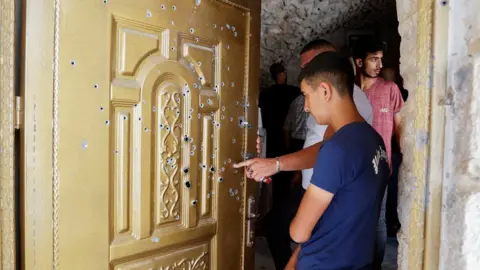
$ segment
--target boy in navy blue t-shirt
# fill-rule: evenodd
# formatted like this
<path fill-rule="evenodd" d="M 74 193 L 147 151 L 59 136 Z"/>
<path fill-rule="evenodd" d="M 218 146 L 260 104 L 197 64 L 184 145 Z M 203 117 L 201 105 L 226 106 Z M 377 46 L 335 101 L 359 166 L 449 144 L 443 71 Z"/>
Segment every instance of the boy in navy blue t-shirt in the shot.
<path fill-rule="evenodd" d="M 302 71 L 299 78 L 305 99 L 305 110 L 311 113 L 318 124 L 330 126 L 335 133 L 329 140 L 325 141 L 319 151 L 311 183 L 306 192 L 296 215 L 290 226 L 290 232 L 292 239 L 300 244 L 290 260 L 286 269 L 350 270 L 371 269 L 374 253 L 377 221 L 389 173 L 387 158 L 383 141 L 379 134 L 361 117 L 352 99 L 354 80 L 353 69 L 349 61 L 335 52 L 325 52 L 315 57 Z"/>

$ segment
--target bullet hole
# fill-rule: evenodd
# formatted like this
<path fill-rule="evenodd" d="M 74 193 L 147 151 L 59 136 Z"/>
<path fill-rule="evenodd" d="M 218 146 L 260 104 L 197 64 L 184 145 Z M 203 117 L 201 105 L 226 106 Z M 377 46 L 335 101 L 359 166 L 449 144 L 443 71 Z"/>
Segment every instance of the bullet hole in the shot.
<path fill-rule="evenodd" d="M 148 128 L 146 126 L 144 129 L 145 132 L 148 132 Z"/>
<path fill-rule="evenodd" d="M 196 0 L 196 4 L 198 7 L 201 3 L 201 0 Z"/>
<path fill-rule="evenodd" d="M 226 49 L 229 49 L 230 47 L 228 43 L 226 46 Z"/>
<path fill-rule="evenodd" d="M 108 121 L 107 119 L 105 122 L 106 125 L 109 125 L 110 123 L 109 119 Z"/>
<path fill-rule="evenodd" d="M 225 84 L 224 82 L 221 82 L 221 83 L 222 88 Z"/>
<path fill-rule="evenodd" d="M 238 33 L 237 35 L 237 32 L 234 32 L 233 36 L 234 34 L 234 37 L 237 37 Z"/>
<path fill-rule="evenodd" d="M 228 70 L 226 71 L 230 71 L 230 67 L 228 65 L 226 69 Z"/>
<path fill-rule="evenodd" d="M 171 47 L 171 51 L 175 51 L 175 48 L 173 47 Z"/>
<path fill-rule="evenodd" d="M 225 116 L 222 115 L 221 118 L 221 120 L 224 120 Z"/>
<path fill-rule="evenodd" d="M 191 202 L 192 206 L 196 206 L 197 204 L 197 200 L 194 200 Z"/>
<path fill-rule="evenodd" d="M 163 3 L 161 6 L 162 11 L 163 10 L 165 10 L 165 5 Z"/>
<path fill-rule="evenodd" d="M 189 111 L 191 114 L 193 112 L 193 108 L 190 108 Z"/>
<path fill-rule="evenodd" d="M 189 169 L 188 168 L 184 168 L 183 171 L 183 173 L 186 173 L 184 174 L 188 173 Z"/>
<path fill-rule="evenodd" d="M 104 109 L 105 108 L 101 106 L 100 109 L 100 111 L 103 111 Z"/>
<path fill-rule="evenodd" d="M 446 6 L 448 3 L 448 1 L 444 0 L 443 0 L 440 2 L 442 6 Z"/>
<path fill-rule="evenodd" d="M 152 108 L 153 113 L 154 112 L 156 112 L 156 107 L 154 105 Z"/>
<path fill-rule="evenodd" d="M 192 151 L 195 151 L 196 150 L 196 146 L 194 145 L 192 145 Z"/>
<path fill-rule="evenodd" d="M 189 140 L 188 136 L 186 135 L 184 135 L 184 140 L 183 138 L 184 142 L 188 142 Z"/>
<path fill-rule="evenodd" d="M 212 165 L 210 168 L 210 172 L 215 172 L 215 169 Z"/>
<path fill-rule="evenodd" d="M 213 24 L 213 28 L 217 28 L 217 25 L 215 24 Z"/>
<path fill-rule="evenodd" d="M 103 2 L 105 5 L 108 1 L 107 0 L 103 0 Z"/>
<path fill-rule="evenodd" d="M 192 156 L 194 156 L 195 152 L 194 154 L 194 151 L 191 151 L 190 154 Z"/>
<path fill-rule="evenodd" d="M 204 104 L 202 102 L 200 105 L 200 108 L 203 108 L 204 106 Z"/>
<path fill-rule="evenodd" d="M 231 82 L 231 87 L 234 87 L 235 85 L 235 83 L 233 82 Z"/>
<path fill-rule="evenodd" d="M 88 147 L 88 143 L 86 139 L 84 139 L 81 144 L 81 146 L 84 150 L 85 149 Z"/>
<path fill-rule="evenodd" d="M 97 85 L 96 83 L 94 86 L 95 89 L 98 89 L 99 87 L 98 83 Z"/>
<path fill-rule="evenodd" d="M 172 6 L 172 10 L 176 11 L 174 10 L 176 10 L 176 6 L 174 5 Z"/>
<path fill-rule="evenodd" d="M 199 87 L 198 86 L 197 83 L 194 83 L 193 86 L 195 88 Z"/>
<path fill-rule="evenodd" d="M 234 139 L 232 139 L 232 143 L 235 144 L 236 142 L 236 140 Z"/>
<path fill-rule="evenodd" d="M 140 121 L 142 121 L 142 118 L 140 117 L 137 119 Z"/>
<path fill-rule="evenodd" d="M 228 158 L 227 162 L 230 163 L 231 163 L 232 159 L 231 161 L 231 158 Z"/>
<path fill-rule="evenodd" d="M 147 10 L 146 12 L 146 16 L 147 18 L 151 18 L 152 16 L 152 14 L 150 10 Z"/>
<path fill-rule="evenodd" d="M 198 60 L 197 64 L 199 67 L 203 64 L 199 61 Z"/>
<path fill-rule="evenodd" d="M 224 181 L 223 177 L 219 177 L 218 180 L 219 182 L 223 182 Z"/>
<path fill-rule="evenodd" d="M 239 201 L 240 199 L 239 195 L 238 197 L 237 195 L 236 200 Z"/>
<path fill-rule="evenodd" d="M 199 38 L 195 38 L 195 42 L 199 42 Z"/>
<path fill-rule="evenodd" d="M 232 26 L 231 30 L 234 31 L 236 30 L 235 26 Z"/>
<path fill-rule="evenodd" d="M 185 184 L 186 187 L 189 188 L 191 187 L 191 185 L 190 181 L 186 181 Z"/>
<path fill-rule="evenodd" d="M 197 115 L 198 120 L 199 119 L 201 118 L 201 114 L 199 112 Z"/>
<path fill-rule="evenodd" d="M 134 104 L 134 107 L 137 107 L 138 105 L 139 104 Z"/>
<path fill-rule="evenodd" d="M 231 117 L 229 118 L 230 122 L 233 122 L 233 117 Z"/>
<path fill-rule="evenodd" d="M 76 66 L 76 62 L 72 60 L 71 63 L 72 66 Z"/>
<path fill-rule="evenodd" d="M 194 28 L 190 28 L 190 32 L 192 35 L 195 31 Z"/>
<path fill-rule="evenodd" d="M 230 29 L 230 25 L 228 24 L 226 24 L 226 28 L 229 29 Z"/>

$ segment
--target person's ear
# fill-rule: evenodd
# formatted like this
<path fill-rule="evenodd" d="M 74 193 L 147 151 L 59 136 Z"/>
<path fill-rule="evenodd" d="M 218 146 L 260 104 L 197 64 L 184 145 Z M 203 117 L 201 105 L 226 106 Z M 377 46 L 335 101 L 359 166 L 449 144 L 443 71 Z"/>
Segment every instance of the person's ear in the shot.
<path fill-rule="evenodd" d="M 325 82 L 321 82 L 320 85 L 319 89 L 316 91 L 321 91 L 321 96 L 326 100 L 324 101 L 329 101 L 332 99 L 333 95 L 333 89 L 331 85 L 329 83 Z"/>
<path fill-rule="evenodd" d="M 358 59 L 355 59 L 356 66 L 360 68 L 361 66 L 362 68 L 363 62 L 360 58 L 356 58 Z"/>

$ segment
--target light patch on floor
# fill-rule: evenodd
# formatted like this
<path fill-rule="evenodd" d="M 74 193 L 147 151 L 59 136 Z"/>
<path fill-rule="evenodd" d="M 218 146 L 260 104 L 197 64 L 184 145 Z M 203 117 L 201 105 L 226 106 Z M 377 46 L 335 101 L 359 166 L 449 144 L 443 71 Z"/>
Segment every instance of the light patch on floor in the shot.
<path fill-rule="evenodd" d="M 256 253 L 255 258 L 255 270 L 275 270 L 274 264 L 265 238 L 264 237 L 260 237 L 256 239 L 256 244 L 255 249 Z M 398 243 L 395 238 L 388 238 L 387 244 L 386 251 L 382 268 L 382 270 L 397 270 L 397 251 Z M 292 248 L 296 247 L 292 245 Z"/>

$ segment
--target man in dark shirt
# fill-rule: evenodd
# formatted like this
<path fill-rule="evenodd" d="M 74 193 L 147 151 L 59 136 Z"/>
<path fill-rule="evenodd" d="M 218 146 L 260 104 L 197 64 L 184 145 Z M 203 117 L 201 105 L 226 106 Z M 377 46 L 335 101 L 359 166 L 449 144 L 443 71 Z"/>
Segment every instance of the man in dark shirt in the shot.
<path fill-rule="evenodd" d="M 349 61 L 335 52 L 326 52 L 318 55 L 300 73 L 301 88 L 305 98 L 305 110 L 313 116 L 318 124 L 327 125 L 333 129 L 334 133 L 330 139 L 324 142 L 319 151 L 312 180 L 303 198 L 298 211 L 290 227 L 290 234 L 293 240 L 300 243 L 285 269 L 296 269 L 337 270 L 341 269 L 362 270 L 371 270 L 374 257 L 377 221 L 389 174 L 388 159 L 382 137 L 361 117 L 353 101 L 353 88 L 354 80 L 353 69 Z"/>
<path fill-rule="evenodd" d="M 267 134 L 266 157 L 277 157 L 288 153 L 285 144 L 283 127 L 290 105 L 295 98 L 301 94 L 300 89 L 293 86 L 287 85 L 287 77 L 284 66 L 280 63 L 275 63 L 270 68 L 270 73 L 276 84 L 260 93 L 259 101 L 262 117 L 262 125 L 266 130 Z M 273 176 L 272 191 L 273 202 L 271 211 L 266 217 L 264 222 L 265 230 L 265 235 L 277 269 L 284 269 L 285 266 L 291 254 L 290 243 L 290 238 L 288 234 L 288 230 L 282 230 L 282 227 L 277 224 L 286 222 L 287 216 L 282 212 L 285 212 L 288 204 L 288 195 L 290 191 L 290 182 L 293 174 L 289 172 L 284 172 Z"/>

